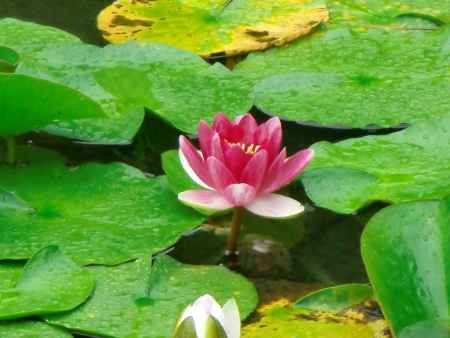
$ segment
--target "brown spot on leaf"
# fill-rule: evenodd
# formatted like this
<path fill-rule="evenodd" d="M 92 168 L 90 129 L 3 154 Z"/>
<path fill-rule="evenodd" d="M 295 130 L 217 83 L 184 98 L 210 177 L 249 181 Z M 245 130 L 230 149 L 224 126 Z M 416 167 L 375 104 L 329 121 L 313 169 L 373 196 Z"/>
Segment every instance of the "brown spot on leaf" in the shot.
<path fill-rule="evenodd" d="M 120 15 L 113 17 L 112 24 L 113 24 L 117 26 L 137 26 L 150 27 L 153 25 L 152 21 L 143 20 L 139 19 L 130 19 L 124 16 Z"/>

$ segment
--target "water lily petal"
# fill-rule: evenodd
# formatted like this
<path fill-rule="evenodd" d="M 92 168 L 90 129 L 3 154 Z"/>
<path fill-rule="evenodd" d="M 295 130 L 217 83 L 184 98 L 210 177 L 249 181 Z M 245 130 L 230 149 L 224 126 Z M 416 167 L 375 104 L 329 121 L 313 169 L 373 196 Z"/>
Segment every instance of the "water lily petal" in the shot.
<path fill-rule="evenodd" d="M 224 192 L 225 197 L 229 202 L 235 206 L 244 206 L 252 202 L 256 195 L 256 189 L 252 186 L 245 183 L 240 183 L 238 184 L 232 184 L 227 187 Z"/>
<path fill-rule="evenodd" d="M 242 148 L 238 145 L 232 145 L 224 152 L 225 158 L 225 163 L 227 167 L 232 173 L 234 177 L 240 177 L 241 174 L 249 160 L 252 158 L 252 155 L 246 154 Z"/>
<path fill-rule="evenodd" d="M 267 171 L 262 184 L 261 189 L 261 193 L 269 193 L 275 191 L 276 189 L 277 178 L 281 171 L 281 169 L 286 159 L 287 150 L 284 148 L 277 156 L 273 161 Z"/>
<path fill-rule="evenodd" d="M 272 161 L 277 155 L 279 153 L 282 141 L 282 127 L 280 119 L 277 117 L 273 117 L 264 124 L 267 130 L 268 136 L 267 142 L 264 148 L 268 151 L 269 161 Z"/>
<path fill-rule="evenodd" d="M 219 161 L 224 162 L 224 156 L 222 146 L 222 142 L 219 134 L 215 132 L 211 140 L 211 151 L 210 156 L 212 156 L 216 157 Z"/>
<path fill-rule="evenodd" d="M 240 338 L 241 324 L 239 309 L 235 299 L 230 299 L 223 307 L 223 312 L 225 320 L 225 326 L 224 328 L 228 338 Z"/>
<path fill-rule="evenodd" d="M 248 184 L 254 187 L 258 191 L 259 188 L 265 176 L 268 163 L 268 158 L 267 151 L 261 150 L 254 155 L 252 157 L 245 167 L 243 171 L 241 176 L 240 181 Z"/>
<path fill-rule="evenodd" d="M 207 189 L 213 189 L 201 179 L 200 178 L 192 168 L 181 149 L 180 147 L 179 152 L 179 158 L 183 168 L 185 171 L 194 182 Z"/>
<path fill-rule="evenodd" d="M 231 122 L 228 118 L 224 113 L 218 113 L 215 118 L 213 125 L 213 130 L 214 130 L 231 143 L 240 142 L 244 136 L 243 129 L 239 126 Z"/>
<path fill-rule="evenodd" d="M 240 127 L 243 132 L 243 136 L 242 142 L 246 144 L 252 144 L 255 142 L 254 137 L 253 138 L 255 132 L 258 128 L 258 124 L 254 118 L 251 114 L 246 114 L 236 118 L 235 123 Z"/>
<path fill-rule="evenodd" d="M 263 217 L 270 218 L 285 218 L 283 219 L 294 217 L 300 214 L 304 211 L 304 208 L 299 202 L 292 198 L 277 194 L 268 194 L 258 198 L 250 204 L 246 206 L 246 209 L 255 214 Z"/>
<path fill-rule="evenodd" d="M 182 203 L 200 211 L 207 214 L 211 214 L 216 213 L 220 211 L 226 211 L 234 207 L 233 205 L 226 200 L 223 196 L 215 191 L 209 190 L 188 190 L 178 194 L 178 198 Z"/>
<path fill-rule="evenodd" d="M 213 182 L 213 186 L 217 191 L 221 193 L 231 184 L 236 183 L 236 179 L 233 175 L 223 163 L 216 158 L 211 156 L 207 160 L 207 165 L 209 170 L 209 174 Z"/>
<path fill-rule="evenodd" d="M 306 166 L 311 160 L 313 158 L 314 152 L 312 149 L 306 149 L 301 151 L 300 151 L 295 154 L 287 159 L 280 170 L 275 183 L 275 191 L 282 187 L 290 183 Z"/>
<path fill-rule="evenodd" d="M 202 120 L 199 124 L 198 129 L 198 135 L 199 143 L 201 150 L 203 154 L 203 158 L 206 158 L 210 156 L 211 152 L 211 140 L 214 134 L 213 130 L 212 130 L 206 122 Z"/>

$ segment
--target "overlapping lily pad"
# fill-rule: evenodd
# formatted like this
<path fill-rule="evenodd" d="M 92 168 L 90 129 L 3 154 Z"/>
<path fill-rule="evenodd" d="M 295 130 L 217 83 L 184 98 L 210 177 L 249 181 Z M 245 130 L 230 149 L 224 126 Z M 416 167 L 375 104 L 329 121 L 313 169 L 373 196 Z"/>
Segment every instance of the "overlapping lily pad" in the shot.
<path fill-rule="evenodd" d="M 0 118 L 0 135 L 15 135 L 27 132 L 37 128 L 41 128 L 56 122 L 68 120 L 99 117 L 103 116 L 103 112 L 101 108 L 97 103 L 86 96 L 72 89 L 45 80 L 18 74 L 4 74 L 0 73 L 0 105 L 2 108 L 2 115 Z"/>
<path fill-rule="evenodd" d="M 347 313 L 337 314 L 326 312 L 311 311 L 290 306 L 278 306 L 270 307 L 264 311 L 258 321 L 245 327 L 243 331 L 242 338 L 265 338 L 269 337 L 278 338 L 310 338 L 314 337 L 327 338 L 368 338 L 389 337 L 388 333 L 384 336 L 385 322 L 381 319 L 372 322 L 364 318 L 364 314 L 351 310 Z"/>
<path fill-rule="evenodd" d="M 164 177 L 148 178 L 141 172 L 134 168 L 121 163 L 103 164 L 88 164 L 74 168 L 66 167 L 61 159 L 54 153 L 33 148 L 20 148 L 18 161 L 25 164 L 18 167 L 4 165 L 0 167 L 0 187 L 15 194 L 35 210 L 33 214 L 19 210 L 7 209 L 0 209 L 0 259 L 27 259 L 44 246 L 57 245 L 70 257 L 83 264 L 97 263 L 104 264 L 117 264 L 144 254 L 150 254 L 162 250 L 175 243 L 182 233 L 202 223 L 203 217 L 180 204 L 168 187 Z"/>
<path fill-rule="evenodd" d="M 144 116 L 144 106 L 184 132 L 193 133 L 199 118 L 211 119 L 217 111 L 224 111 L 232 116 L 246 112 L 252 104 L 248 85 L 243 82 L 238 75 L 232 73 L 220 64 L 212 66 L 195 55 L 164 45 L 133 43 L 102 48 L 75 41 L 63 43 L 46 42 L 49 38 L 47 29 L 54 34 L 55 29 L 41 26 L 35 32 L 22 29 L 20 21 L 2 20 L 0 27 L 8 27 L 5 31 L 9 34 L 17 30 L 37 37 L 33 48 L 25 46 L 22 40 L 2 36 L 4 31 L 0 30 L 0 44 L 17 51 L 22 59 L 16 72 L 49 80 L 82 93 L 99 104 L 107 117 L 93 120 L 80 120 L 55 124 L 45 129 L 52 133 L 91 142 L 110 144 L 130 142 L 142 123 Z"/>
<path fill-rule="evenodd" d="M 295 305 L 296 307 L 305 309 L 326 311 L 337 312 L 364 302 L 365 301 L 373 298 L 373 292 L 371 286 L 367 284 L 358 284 L 348 284 L 340 285 L 319 290 L 302 297 Z"/>
<path fill-rule="evenodd" d="M 11 338 L 74 338 L 70 333 L 63 329 L 54 327 L 42 322 L 32 321 L 9 321 L 7 322 L 0 322 L 0 337 Z"/>
<path fill-rule="evenodd" d="M 347 140 L 334 144 L 326 142 L 321 142 L 314 145 L 315 157 L 302 176 L 302 181 L 309 197 L 319 206 L 341 213 L 351 213 L 375 201 L 382 201 L 392 203 L 396 203 L 426 199 L 442 198 L 450 193 L 450 154 L 448 150 L 450 142 L 450 115 L 438 119 L 430 120 L 396 133 L 384 136 L 369 136 L 361 138 Z"/>
<path fill-rule="evenodd" d="M 255 85 L 255 104 L 264 112 L 299 122 L 339 128 L 384 128 L 398 126 L 404 123 L 414 124 L 432 117 L 438 117 L 447 114 L 450 108 L 450 76 L 448 65 L 450 50 L 447 46 L 449 37 L 447 28 L 434 32 L 403 31 L 378 29 L 360 33 L 345 29 L 335 29 L 315 34 L 309 38 L 294 43 L 288 47 L 250 55 L 245 61 L 238 65 L 236 71 Z"/>
<path fill-rule="evenodd" d="M 88 271 L 77 265 L 60 251 L 58 247 L 50 246 L 37 253 L 25 266 L 18 279 L 14 281 L 14 286 L 10 286 L 13 277 L 17 277 L 17 268 L 10 265 L 3 268 L 0 264 L 0 274 L 8 281 L 0 291 L 0 320 L 14 319 L 39 315 L 57 313 L 74 309 L 89 297 L 94 288 L 94 281 Z"/>
<path fill-rule="evenodd" d="M 122 42 L 132 40 L 163 43 L 187 50 L 206 57 L 229 56 L 246 53 L 284 44 L 310 32 L 314 27 L 328 19 L 328 11 L 323 1 L 305 0 L 287 0 L 263 2 L 254 0 L 246 1 L 218 0 L 186 2 L 182 0 L 143 1 L 118 0 L 101 13 L 98 20 L 98 26 L 102 30 L 104 38 L 111 42 Z"/>
<path fill-rule="evenodd" d="M 417 18 L 428 21 L 437 25 L 450 22 L 450 7 L 440 0 L 391 0 L 387 1 L 379 0 L 372 1 L 358 0 L 341 0 L 337 1 L 329 1 L 331 16 L 331 25 L 351 26 L 357 29 L 365 29 L 376 26 L 388 26 L 392 28 L 405 28 L 400 19 L 403 17 Z M 417 28 L 429 29 L 429 25 L 424 22 Z"/>
<path fill-rule="evenodd" d="M 208 293 L 215 297 L 219 303 L 224 303 L 230 298 L 235 297 L 239 306 L 243 320 L 253 311 L 257 304 L 257 296 L 254 286 L 244 278 L 220 266 L 191 266 L 182 264 L 167 256 L 158 258 L 150 273 L 149 260 L 144 259 L 114 267 L 93 267 L 89 269 L 93 274 L 97 282 L 97 288 L 92 298 L 85 304 L 70 313 L 47 317 L 47 320 L 51 323 L 86 333 L 117 338 L 150 338 L 169 337 L 172 333 L 178 318 L 185 307 L 203 294 Z"/>
<path fill-rule="evenodd" d="M 19 20 L 11 18 L 0 19 L 0 46 L 7 47 L 9 46 L 19 54 L 19 59 L 24 58 L 53 44 L 55 45 L 70 42 L 75 43 L 80 42 L 80 39 L 71 34 L 55 28 L 34 23 Z"/>
<path fill-rule="evenodd" d="M 450 218 L 450 196 L 440 201 L 423 201 L 400 204 L 386 208 L 381 211 L 372 218 L 365 229 L 362 239 L 362 254 L 376 296 L 382 304 L 383 311 L 397 335 L 401 337 L 419 337 L 421 332 L 436 332 L 436 337 L 444 337 L 449 331 L 450 291 L 450 234 L 449 230 Z M 446 325 L 438 326 L 436 320 L 448 321 Z M 402 335 L 403 330 L 410 332 Z M 419 323 L 424 321 L 425 325 Z"/>

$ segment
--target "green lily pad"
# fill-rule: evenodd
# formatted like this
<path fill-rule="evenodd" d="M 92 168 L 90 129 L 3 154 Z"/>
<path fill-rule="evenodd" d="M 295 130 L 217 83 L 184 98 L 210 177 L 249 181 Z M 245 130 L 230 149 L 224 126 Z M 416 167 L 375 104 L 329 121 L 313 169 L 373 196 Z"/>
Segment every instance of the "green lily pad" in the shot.
<path fill-rule="evenodd" d="M 445 320 L 441 319 L 442 320 L 436 320 L 420 322 L 408 327 L 401 331 L 399 338 L 421 338 L 425 337 L 442 338 L 448 338 L 450 335 L 450 319 Z"/>
<path fill-rule="evenodd" d="M 158 252 L 175 243 L 184 232 L 202 223 L 203 217 L 180 204 L 175 196 L 168 188 L 164 177 L 148 178 L 138 170 L 122 163 L 102 164 L 92 163 L 73 168 L 67 167 L 55 153 L 33 148 L 19 148 L 19 161 L 30 164 L 18 167 L 0 166 L 0 185 L 4 190 L 13 192 L 35 210 L 34 214 L 25 213 L 18 210 L 0 209 L 0 259 L 28 259 L 40 248 L 50 245 L 58 245 L 74 260 L 83 264 L 117 264 L 135 258 L 140 255 Z"/>
<path fill-rule="evenodd" d="M 0 322 L 0 336 L 7 338 L 72 338 L 74 337 L 64 329 L 60 328 L 53 327 L 45 323 L 36 321 L 10 321 L 6 322 Z"/>
<path fill-rule="evenodd" d="M 74 43 L 80 42 L 79 38 L 67 32 L 55 28 L 34 23 L 10 18 L 0 19 L 0 46 L 8 47 L 14 50 L 19 55 L 19 59 L 27 56 L 39 51 L 52 44 L 58 44 L 71 42 Z"/>
<path fill-rule="evenodd" d="M 9 48 L 6 47 L 0 46 L 0 72 L 14 72 L 16 66 L 19 59 L 19 55 L 13 50 Z"/>
<path fill-rule="evenodd" d="M 344 284 L 315 291 L 301 298 L 295 305 L 296 307 L 305 309 L 326 311 L 337 312 L 364 302 L 365 301 L 371 299 L 373 295 L 372 287 L 368 284 Z"/>
<path fill-rule="evenodd" d="M 220 64 L 210 65 L 198 56 L 164 45 L 133 43 L 102 48 L 74 41 L 65 43 L 45 45 L 45 40 L 41 41 L 43 46 L 32 53 L 21 53 L 23 43 L 3 38 L 3 43 L 20 54 L 21 60 L 16 72 L 45 79 L 66 86 L 82 93 L 99 104 L 105 113 L 106 118 L 60 122 L 44 129 L 51 133 L 95 143 L 114 144 L 129 143 L 141 126 L 144 116 L 145 107 L 184 132 L 195 133 L 198 121 L 202 118 L 209 120 L 219 111 L 223 111 L 232 116 L 243 114 L 253 105 L 248 85 L 238 75 L 231 72 Z M 0 46 L 2 41 L 0 29 Z"/>
<path fill-rule="evenodd" d="M 388 207 L 379 212 L 370 220 L 362 236 L 362 255 L 376 296 L 382 306 L 383 312 L 397 335 L 404 329 L 416 323 L 438 319 L 449 320 L 450 300 L 450 253 L 449 249 L 450 241 L 449 225 L 450 221 L 450 197 L 440 201 L 422 201 L 406 203 Z"/>
<path fill-rule="evenodd" d="M 450 22 L 450 7 L 440 0 L 391 0 L 387 1 L 381 0 L 373 0 L 369 1 L 361 0 L 340 0 L 338 1 L 329 1 L 329 5 L 331 14 L 331 26 L 350 26 L 356 29 L 365 29 L 376 26 L 388 26 L 392 28 L 405 28 L 398 19 L 407 16 L 420 18 L 425 21 L 417 28 L 429 29 L 429 25 L 426 24 L 425 20 L 438 25 Z"/>
<path fill-rule="evenodd" d="M 122 42 L 133 40 L 162 43 L 178 47 L 206 57 L 229 56 L 247 53 L 256 50 L 262 50 L 274 46 L 282 45 L 310 32 L 314 27 L 328 19 L 328 12 L 323 1 L 307 0 L 282 0 L 275 2 L 263 2 L 254 0 L 244 1 L 230 1 L 216 0 L 187 2 L 183 0 L 149 1 L 138 2 L 127 0 L 118 0 L 100 13 L 98 20 L 98 25 L 105 39 L 111 42 Z"/>
<path fill-rule="evenodd" d="M 34 209 L 31 207 L 24 201 L 15 195 L 15 194 L 0 188 L 0 209 L 9 209 L 7 208 L 19 210 L 27 212 L 34 212 Z"/>
<path fill-rule="evenodd" d="M 441 199 L 450 193 L 450 155 L 448 151 L 448 145 L 450 141 L 450 114 L 445 117 L 423 122 L 405 130 L 384 136 L 370 136 L 347 140 L 333 144 L 326 142 L 320 142 L 314 145 L 315 157 L 302 176 L 302 181 L 309 197 L 319 206 L 341 213 L 351 213 L 375 201 L 382 201 L 392 203 L 398 203 L 426 199 Z"/>
<path fill-rule="evenodd" d="M 449 50 L 448 46 L 448 30 L 442 29 L 435 32 L 404 31 L 375 29 L 367 32 L 357 33 L 347 29 L 333 29 L 313 35 L 309 38 L 300 40 L 285 48 L 252 54 L 234 70 L 255 85 L 254 93 L 256 106 L 266 113 L 302 123 L 341 128 L 385 128 L 398 126 L 405 123 L 412 124 L 435 117 L 445 116 L 450 108 L 450 76 L 448 68 Z"/>
<path fill-rule="evenodd" d="M 14 319 L 39 315 L 56 313 L 71 310 L 84 302 L 90 295 L 94 288 L 94 282 L 88 271 L 77 265 L 63 254 L 57 246 L 50 246 L 36 253 L 25 266 L 19 278 L 15 282 L 13 288 L 0 289 L 0 320 L 10 319 Z M 3 268 L 0 272 L 4 273 Z"/>
<path fill-rule="evenodd" d="M 257 302 L 257 296 L 254 286 L 244 278 L 219 266 L 193 266 L 181 264 L 169 257 L 158 257 L 149 277 L 149 261 L 144 259 L 114 267 L 93 267 L 89 268 L 94 275 L 98 286 L 92 298 L 86 303 L 74 311 L 64 314 L 47 317 L 48 321 L 53 324 L 86 333 L 117 338 L 150 338 L 169 337 L 173 332 L 178 318 L 185 307 L 203 294 L 208 293 L 215 297 L 218 302 L 223 304 L 230 298 L 236 298 L 243 320 L 255 309 Z"/>
<path fill-rule="evenodd" d="M 0 105 L 2 108 L 2 114 L 0 126 L 0 135 L 15 135 L 24 133 L 35 129 L 44 127 L 58 121 L 85 118 L 89 118 L 103 116 L 102 110 L 98 104 L 84 95 L 74 90 L 45 80 L 17 74 L 4 74 L 0 73 Z"/>

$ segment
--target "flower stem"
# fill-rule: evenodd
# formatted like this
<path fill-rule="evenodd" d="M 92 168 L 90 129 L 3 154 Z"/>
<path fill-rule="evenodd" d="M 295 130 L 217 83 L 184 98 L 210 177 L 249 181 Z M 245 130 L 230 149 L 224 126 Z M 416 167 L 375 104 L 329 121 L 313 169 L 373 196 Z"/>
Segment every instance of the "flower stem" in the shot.
<path fill-rule="evenodd" d="M 231 228 L 230 237 L 229 235 L 227 250 L 229 255 L 237 255 L 237 247 L 241 226 L 242 216 L 243 212 L 243 208 L 237 207 L 234 211 L 231 224 Z"/>
<path fill-rule="evenodd" d="M 6 146 L 6 162 L 9 164 L 14 164 L 16 161 L 16 141 L 14 136 L 5 136 Z"/>

